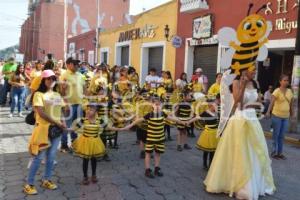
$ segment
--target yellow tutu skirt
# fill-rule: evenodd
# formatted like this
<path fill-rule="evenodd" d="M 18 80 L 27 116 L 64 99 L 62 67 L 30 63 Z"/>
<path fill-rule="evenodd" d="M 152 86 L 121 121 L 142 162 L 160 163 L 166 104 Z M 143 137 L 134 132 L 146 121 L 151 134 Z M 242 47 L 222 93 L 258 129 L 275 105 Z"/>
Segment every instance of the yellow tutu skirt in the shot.
<path fill-rule="evenodd" d="M 106 151 L 105 147 L 100 137 L 89 137 L 82 135 L 80 135 L 73 143 L 72 145 L 74 150 L 75 155 L 76 155 L 82 158 L 97 158 L 101 157 L 105 155 Z"/>
<path fill-rule="evenodd" d="M 200 151 L 201 150 L 209 152 L 214 152 L 216 150 L 218 143 L 218 138 L 216 137 L 217 129 L 211 129 L 207 127 L 205 127 L 204 131 L 201 133 L 196 145 L 196 149 L 197 147 Z"/>

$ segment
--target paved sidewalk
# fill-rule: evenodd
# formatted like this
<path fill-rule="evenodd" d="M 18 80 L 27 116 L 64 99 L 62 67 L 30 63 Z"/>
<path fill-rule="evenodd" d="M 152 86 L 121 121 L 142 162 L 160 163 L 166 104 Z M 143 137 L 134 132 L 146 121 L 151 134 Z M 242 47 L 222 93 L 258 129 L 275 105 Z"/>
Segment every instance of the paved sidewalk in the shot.
<path fill-rule="evenodd" d="M 58 153 L 57 164 L 54 174 L 53 181 L 57 183 L 59 187 L 56 191 L 47 191 L 39 187 L 39 180 L 44 169 L 43 165 L 37 177 L 36 187 L 38 186 L 39 195 L 33 196 L 27 196 L 22 193 L 22 187 L 27 175 L 27 166 L 30 155 L 27 152 L 27 142 L 31 132 L 32 127 L 23 123 L 24 119 L 20 118 L 7 119 L 7 109 L 0 109 L 0 177 L 0 200 L 21 200 L 25 199 L 32 200 L 37 199 L 44 200 L 48 199 L 59 200 L 138 200 L 146 199 L 153 200 L 211 200 L 232 199 L 224 195 L 217 195 L 209 194 L 204 191 L 203 181 L 206 175 L 206 171 L 202 170 L 202 153 L 194 148 L 190 151 L 176 152 L 176 141 L 168 142 L 166 152 L 162 157 L 161 166 L 165 176 L 161 178 L 156 178 L 152 180 L 144 177 L 144 165 L 143 160 L 139 159 L 139 152 L 138 147 L 135 143 L 135 133 L 131 132 L 125 133 L 120 133 L 120 150 L 108 150 L 112 160 L 111 162 L 98 162 L 97 173 L 100 183 L 87 186 L 79 185 L 82 179 L 81 160 L 69 154 Z M 288 199 L 295 200 L 300 199 L 299 194 L 300 164 L 299 148 L 291 145 L 285 145 L 285 150 L 288 160 L 284 161 L 273 160 L 273 172 L 277 191 L 274 195 L 260 198 L 264 200 L 284 200 Z M 196 142 L 197 138 L 189 139 L 190 145 L 194 146 Z M 176 129 L 172 129 L 172 135 L 175 140 Z"/>

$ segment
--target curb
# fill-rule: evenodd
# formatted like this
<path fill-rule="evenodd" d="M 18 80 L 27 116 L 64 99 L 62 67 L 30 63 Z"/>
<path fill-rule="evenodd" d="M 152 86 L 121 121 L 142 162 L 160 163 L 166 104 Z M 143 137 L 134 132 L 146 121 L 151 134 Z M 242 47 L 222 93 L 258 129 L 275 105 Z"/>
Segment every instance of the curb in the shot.
<path fill-rule="evenodd" d="M 287 143 L 299 146 L 300 148 L 300 139 L 298 139 L 290 137 L 285 137 L 284 139 L 286 143 Z M 268 139 L 272 139 L 272 133 L 268 131 L 265 131 L 265 135 Z"/>

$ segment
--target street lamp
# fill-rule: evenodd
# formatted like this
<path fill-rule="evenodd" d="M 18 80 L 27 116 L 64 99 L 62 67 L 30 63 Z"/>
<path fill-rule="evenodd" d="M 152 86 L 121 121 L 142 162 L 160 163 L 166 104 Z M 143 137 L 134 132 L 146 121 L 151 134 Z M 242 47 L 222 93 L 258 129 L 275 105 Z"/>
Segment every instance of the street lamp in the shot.
<path fill-rule="evenodd" d="M 168 42 L 169 40 L 169 38 L 170 30 L 168 25 L 165 25 L 164 31 L 165 33 L 165 37 Z"/>

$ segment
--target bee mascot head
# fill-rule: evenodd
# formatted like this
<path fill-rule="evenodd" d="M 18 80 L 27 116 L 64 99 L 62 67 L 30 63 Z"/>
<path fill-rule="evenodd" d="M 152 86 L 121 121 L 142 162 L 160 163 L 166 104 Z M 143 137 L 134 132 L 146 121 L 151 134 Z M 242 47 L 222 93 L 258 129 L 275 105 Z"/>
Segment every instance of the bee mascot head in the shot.
<path fill-rule="evenodd" d="M 264 5 L 258 9 L 256 13 L 250 15 L 250 12 L 254 4 L 250 4 L 249 7 L 247 17 L 244 18 L 239 24 L 236 31 L 234 29 L 226 27 L 222 28 L 218 33 L 219 41 L 222 45 L 231 47 L 227 52 L 226 52 L 221 61 L 221 67 L 226 69 L 231 68 L 232 72 L 239 76 L 241 70 L 247 69 L 251 71 L 255 70 L 255 65 L 256 61 L 262 61 L 266 59 L 268 53 L 267 49 L 264 44 L 269 40 L 267 38 L 272 28 L 271 22 L 267 21 L 264 17 L 258 14 L 262 10 L 266 8 L 266 5 Z"/>

